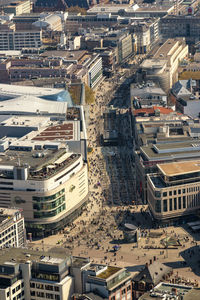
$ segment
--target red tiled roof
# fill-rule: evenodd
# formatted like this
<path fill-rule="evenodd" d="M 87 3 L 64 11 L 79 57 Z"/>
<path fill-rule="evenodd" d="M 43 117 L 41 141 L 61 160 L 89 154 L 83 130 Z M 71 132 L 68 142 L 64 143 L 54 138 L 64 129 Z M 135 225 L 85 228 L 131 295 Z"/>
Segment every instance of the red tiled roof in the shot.
<path fill-rule="evenodd" d="M 169 114 L 174 111 L 170 108 L 156 106 L 152 106 L 154 107 L 148 108 L 135 109 L 133 113 L 134 113 L 135 117 L 136 116 L 139 114 L 145 114 L 149 115 L 150 114 L 154 114 L 156 109 L 158 109 L 159 110 L 161 114 Z"/>

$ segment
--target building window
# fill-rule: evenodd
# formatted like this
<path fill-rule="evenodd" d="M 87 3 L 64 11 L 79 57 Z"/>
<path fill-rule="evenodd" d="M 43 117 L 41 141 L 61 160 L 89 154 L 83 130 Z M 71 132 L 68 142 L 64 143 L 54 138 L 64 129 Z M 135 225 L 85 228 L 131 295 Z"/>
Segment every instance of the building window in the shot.
<path fill-rule="evenodd" d="M 126 294 L 126 289 L 123 289 L 122 291 L 122 295 L 125 294 Z"/>
<path fill-rule="evenodd" d="M 181 209 L 181 197 L 178 197 L 178 208 Z"/>
<path fill-rule="evenodd" d="M 167 196 L 167 192 L 163 192 L 163 197 L 166 197 Z"/>
<path fill-rule="evenodd" d="M 181 194 L 181 190 L 179 188 L 178 193 L 179 194 Z"/>
<path fill-rule="evenodd" d="M 159 191 L 155 191 L 155 197 L 160 198 L 161 196 L 161 192 Z"/>
<path fill-rule="evenodd" d="M 54 299 L 54 295 L 49 293 L 46 293 L 46 298 L 49 299 Z"/>
<path fill-rule="evenodd" d="M 167 202 L 166 198 L 164 201 L 163 199 L 163 211 L 166 212 L 168 211 Z"/>
<path fill-rule="evenodd" d="M 42 284 L 37 284 L 36 282 L 36 288 L 39 289 L 44 289 L 44 285 Z"/>
<path fill-rule="evenodd" d="M 183 188 L 182 193 L 185 193 L 185 189 L 184 190 Z"/>
<path fill-rule="evenodd" d="M 45 288 L 46 290 L 50 290 L 53 291 L 53 286 L 51 285 L 46 285 Z"/>
<path fill-rule="evenodd" d="M 55 299 L 58 300 L 60 300 L 60 295 L 55 295 Z"/>
<path fill-rule="evenodd" d="M 174 210 L 177 210 L 177 198 L 174 198 Z"/>
<path fill-rule="evenodd" d="M 172 191 L 169 191 L 169 196 L 172 196 Z"/>
<path fill-rule="evenodd" d="M 156 200 L 155 203 L 155 211 L 159 213 L 161 212 L 161 201 L 160 200 Z"/>
<path fill-rule="evenodd" d="M 174 190 L 174 195 L 176 195 L 176 190 Z"/>
<path fill-rule="evenodd" d="M 186 198 L 187 197 L 183 196 L 183 208 L 186 208 Z"/>
<path fill-rule="evenodd" d="M 57 286 L 56 286 L 53 288 L 55 289 L 53 290 L 58 292 L 59 291 L 59 287 Z"/>

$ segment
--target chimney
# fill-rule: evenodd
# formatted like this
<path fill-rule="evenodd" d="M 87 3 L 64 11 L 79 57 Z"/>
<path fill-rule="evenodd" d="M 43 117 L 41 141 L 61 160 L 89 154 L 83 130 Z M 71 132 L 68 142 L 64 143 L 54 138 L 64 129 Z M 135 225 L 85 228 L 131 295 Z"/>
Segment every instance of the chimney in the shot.
<path fill-rule="evenodd" d="M 150 259 L 150 266 L 152 263 L 152 259 Z"/>

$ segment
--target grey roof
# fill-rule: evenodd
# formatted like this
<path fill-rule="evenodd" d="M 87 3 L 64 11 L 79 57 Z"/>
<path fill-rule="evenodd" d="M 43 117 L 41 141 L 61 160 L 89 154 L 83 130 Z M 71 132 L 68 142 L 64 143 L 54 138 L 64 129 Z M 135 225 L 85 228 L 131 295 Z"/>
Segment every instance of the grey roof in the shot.
<path fill-rule="evenodd" d="M 190 80 L 181 80 L 177 81 L 174 85 L 173 84 L 172 91 L 176 96 L 191 95 L 191 93 L 188 89 L 190 88 Z"/>
<path fill-rule="evenodd" d="M 157 261 L 154 261 L 152 264 L 146 265 L 144 269 L 136 275 L 133 279 L 134 282 L 144 281 L 148 283 L 152 283 L 154 285 L 158 284 L 162 279 L 163 281 L 163 276 L 170 273 L 172 270 L 172 268 L 165 265 Z"/>

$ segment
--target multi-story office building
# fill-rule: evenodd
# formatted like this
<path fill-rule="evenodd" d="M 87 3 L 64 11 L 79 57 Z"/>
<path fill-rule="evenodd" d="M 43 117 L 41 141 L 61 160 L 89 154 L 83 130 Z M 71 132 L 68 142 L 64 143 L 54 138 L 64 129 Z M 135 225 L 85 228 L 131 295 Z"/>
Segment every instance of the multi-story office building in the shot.
<path fill-rule="evenodd" d="M 149 207 L 155 219 L 159 221 L 167 221 L 173 218 L 181 217 L 187 215 L 196 214 L 200 208 L 200 161 L 196 161 L 174 162 L 170 163 L 160 164 L 157 165 L 158 169 L 158 173 L 147 175 L 147 185 L 148 201 Z"/>
<path fill-rule="evenodd" d="M 23 209 L 28 232 L 35 234 L 33 235 L 51 234 L 61 229 L 77 215 L 87 199 L 88 193 L 87 164 L 83 162 L 82 155 L 68 152 L 65 147 L 54 142 L 46 142 L 42 143 L 38 141 L 25 143 L 19 142 L 10 147 L 14 150 L 7 150 L 1 162 L 0 168 L 1 172 L 0 205 L 4 207 L 16 206 Z"/>
<path fill-rule="evenodd" d="M 44 252 L 18 249 L 15 248 L 7 250 L 7 252 L 1 253 L 0 266 L 0 300 L 18 300 L 16 299 L 24 300 L 37 300 L 41 299 L 66 300 L 70 299 L 73 292 L 74 292 L 73 285 L 73 279 L 69 274 L 69 266 L 70 258 L 66 257 L 66 253 L 57 253 L 49 251 L 48 256 L 44 256 Z"/>
<path fill-rule="evenodd" d="M 88 72 L 88 85 L 90 88 L 94 88 L 99 82 L 101 79 L 103 75 L 102 74 L 102 58 L 98 55 L 100 54 L 97 54 L 95 55 L 89 59 L 89 58 L 84 61 L 83 62 L 83 66 L 87 68 Z"/>
<path fill-rule="evenodd" d="M 116 63 L 118 64 L 122 63 L 125 59 L 132 55 L 134 50 L 133 47 L 133 39 L 132 34 L 129 34 L 129 32 L 125 32 L 125 33 L 118 30 L 115 31 L 107 33 L 103 36 L 103 43 L 104 47 L 116 47 Z"/>
<path fill-rule="evenodd" d="M 200 33 L 200 16 L 192 15 L 167 15 L 161 19 L 160 22 L 160 32 L 162 37 L 165 38 L 169 38 L 184 37 L 188 43 L 194 43 L 200 40 L 199 31 Z"/>
<path fill-rule="evenodd" d="M 148 51 L 160 37 L 159 28 L 159 23 L 160 19 L 159 18 L 155 19 L 146 19 L 144 18 L 143 20 L 139 19 L 140 20 L 135 20 L 131 25 L 131 31 L 132 33 L 133 31 L 137 38 L 137 52 L 140 53 L 147 53 Z"/>
<path fill-rule="evenodd" d="M 132 291 L 131 274 L 124 268 L 110 266 L 99 264 L 92 264 L 88 258 L 78 257 L 71 257 L 66 253 L 66 249 L 62 251 L 54 249 L 48 251 L 48 256 L 45 256 L 44 251 L 34 251 L 29 249 L 11 248 L 12 249 L 0 250 L 0 300 L 37 300 L 44 299 L 63 300 L 76 299 L 76 297 L 71 298 L 72 295 L 90 293 L 94 295 L 94 299 L 109 299 L 132 300 Z"/>
<path fill-rule="evenodd" d="M 57 89 L 32 88 L 16 86 L 14 90 L 12 85 L 3 85 L 2 83 L 0 97 L 2 102 L 1 120 L 4 120 L 0 132 L 0 152 L 2 152 L 1 168 L 0 206 L 7 208 L 15 206 L 23 209 L 26 224 L 29 232 L 35 234 L 50 234 L 59 230 L 76 217 L 87 200 L 88 190 L 87 167 L 87 138 L 85 124 L 84 114 L 82 106 L 73 108 L 68 91 Z M 7 110 L 11 116 L 2 116 Z M 28 102 L 30 98 L 32 102 Z"/>
<path fill-rule="evenodd" d="M 24 246 L 25 240 L 25 233 L 24 218 L 22 215 L 22 211 L 18 209 L 13 209 L 9 208 L 9 209 L 4 208 L 0 208 L 0 249 L 7 247 L 20 247 Z M 2 198 L 3 197 L 7 198 L 7 196 L 2 192 L 0 197 Z"/>
<path fill-rule="evenodd" d="M 156 52 L 151 59 L 145 59 L 141 65 L 142 71 L 146 74 L 146 78 L 154 81 L 159 83 L 161 88 L 165 91 L 168 91 L 172 87 L 173 83 L 177 81 L 177 71 L 180 61 L 187 57 L 188 53 L 188 47 L 185 43 L 184 39 L 178 38 L 180 39 L 168 39 Z"/>
<path fill-rule="evenodd" d="M 81 294 L 94 293 L 98 295 L 104 299 L 117 299 L 121 300 L 123 299 L 128 300 L 132 300 L 132 290 L 131 275 L 125 268 L 121 268 L 114 266 L 108 266 L 100 264 L 93 264 L 87 259 L 80 257 L 72 257 L 72 260 L 70 268 L 70 273 L 74 278 L 74 288 L 76 293 Z M 77 299 L 75 295 L 73 299 Z"/>
<path fill-rule="evenodd" d="M 34 48 L 39 49 L 42 45 L 42 32 L 41 30 L 23 31 L 17 31 L 13 30 L 5 31 L 2 30 L 0 33 L 0 51 L 9 50 L 21 50 L 24 48 Z"/>
<path fill-rule="evenodd" d="M 24 0 L 18 1 L 14 0 L 16 1 L 10 1 L 9 0 L 10 4 L 4 6 L 3 9 L 4 13 L 13 14 L 17 16 L 18 15 L 25 14 L 29 14 L 31 10 L 31 1 L 29 0 Z"/>

